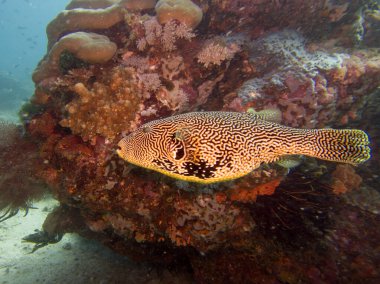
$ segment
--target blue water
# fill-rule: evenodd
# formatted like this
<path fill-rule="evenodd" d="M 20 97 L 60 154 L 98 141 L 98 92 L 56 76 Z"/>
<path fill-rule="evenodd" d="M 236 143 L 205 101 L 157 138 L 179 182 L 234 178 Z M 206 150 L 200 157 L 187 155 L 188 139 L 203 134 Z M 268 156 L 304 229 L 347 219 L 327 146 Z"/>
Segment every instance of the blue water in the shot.
<path fill-rule="evenodd" d="M 0 52 L 1 56 L 0 63 L 0 74 L 11 78 L 27 86 L 32 87 L 31 75 L 35 67 L 46 52 L 47 39 L 45 29 L 47 24 L 66 6 L 68 1 L 64 0 L 1 0 L 0 5 L 0 35 L 1 39 Z"/>

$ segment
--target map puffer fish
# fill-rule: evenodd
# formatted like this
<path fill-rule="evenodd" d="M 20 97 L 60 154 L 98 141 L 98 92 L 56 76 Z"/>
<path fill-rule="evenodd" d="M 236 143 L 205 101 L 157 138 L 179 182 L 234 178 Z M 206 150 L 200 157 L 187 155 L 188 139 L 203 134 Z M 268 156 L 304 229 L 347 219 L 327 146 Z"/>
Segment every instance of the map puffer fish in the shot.
<path fill-rule="evenodd" d="M 369 140 L 367 134 L 361 130 L 351 129 L 300 129 L 288 127 L 266 120 L 264 115 L 253 113 L 221 112 L 191 112 L 149 122 L 119 141 L 117 153 L 122 158 L 132 164 L 159 172 L 168 176 L 182 180 L 201 183 L 214 183 L 239 178 L 249 173 L 264 163 L 273 162 L 287 155 L 304 155 L 326 160 L 357 165 L 369 159 L 370 155 Z"/>

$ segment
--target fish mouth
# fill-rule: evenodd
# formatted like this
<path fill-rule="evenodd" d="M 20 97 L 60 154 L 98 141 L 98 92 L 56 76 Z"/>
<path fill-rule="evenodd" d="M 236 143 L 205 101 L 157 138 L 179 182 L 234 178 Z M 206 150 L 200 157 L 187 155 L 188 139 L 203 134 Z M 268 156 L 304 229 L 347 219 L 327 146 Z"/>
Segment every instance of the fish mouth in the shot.
<path fill-rule="evenodd" d="M 119 145 L 117 145 L 115 152 L 117 153 L 119 157 L 123 158 L 122 151 L 122 147 Z"/>

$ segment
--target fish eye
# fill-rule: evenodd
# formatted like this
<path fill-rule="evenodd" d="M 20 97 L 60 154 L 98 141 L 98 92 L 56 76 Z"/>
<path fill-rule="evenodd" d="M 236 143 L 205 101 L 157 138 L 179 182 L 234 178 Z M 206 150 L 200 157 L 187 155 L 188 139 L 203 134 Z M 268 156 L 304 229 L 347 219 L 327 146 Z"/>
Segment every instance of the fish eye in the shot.
<path fill-rule="evenodd" d="M 185 156 L 185 152 L 183 147 L 179 147 L 181 148 L 177 148 L 174 153 L 174 159 L 176 160 L 180 160 Z"/>
<path fill-rule="evenodd" d="M 151 128 L 147 126 L 146 126 L 142 128 L 142 131 L 145 133 L 149 133 L 151 130 Z"/>
<path fill-rule="evenodd" d="M 182 140 L 178 135 L 179 132 L 176 132 L 171 135 L 170 147 L 172 155 L 173 158 L 178 161 L 183 159 L 185 155 L 185 146 Z"/>

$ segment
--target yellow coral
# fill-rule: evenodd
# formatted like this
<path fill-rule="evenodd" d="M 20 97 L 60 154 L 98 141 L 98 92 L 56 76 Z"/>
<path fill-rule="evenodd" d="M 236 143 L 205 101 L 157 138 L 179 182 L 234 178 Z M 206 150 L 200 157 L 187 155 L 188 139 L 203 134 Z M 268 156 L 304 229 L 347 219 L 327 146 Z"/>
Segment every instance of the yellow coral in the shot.
<path fill-rule="evenodd" d="M 78 83 L 73 86 L 73 90 L 78 96 L 66 106 L 68 117 L 62 120 L 60 124 L 65 127 L 69 127 L 73 133 L 79 135 L 85 140 L 90 140 L 98 135 L 102 136 L 108 139 L 112 139 L 117 135 L 123 131 L 128 130 L 132 121 L 134 121 L 136 112 L 138 111 L 141 97 L 141 91 L 138 87 L 138 80 L 133 69 L 129 68 L 115 68 L 112 72 L 107 84 L 96 82 L 90 90 L 82 83 Z"/>

